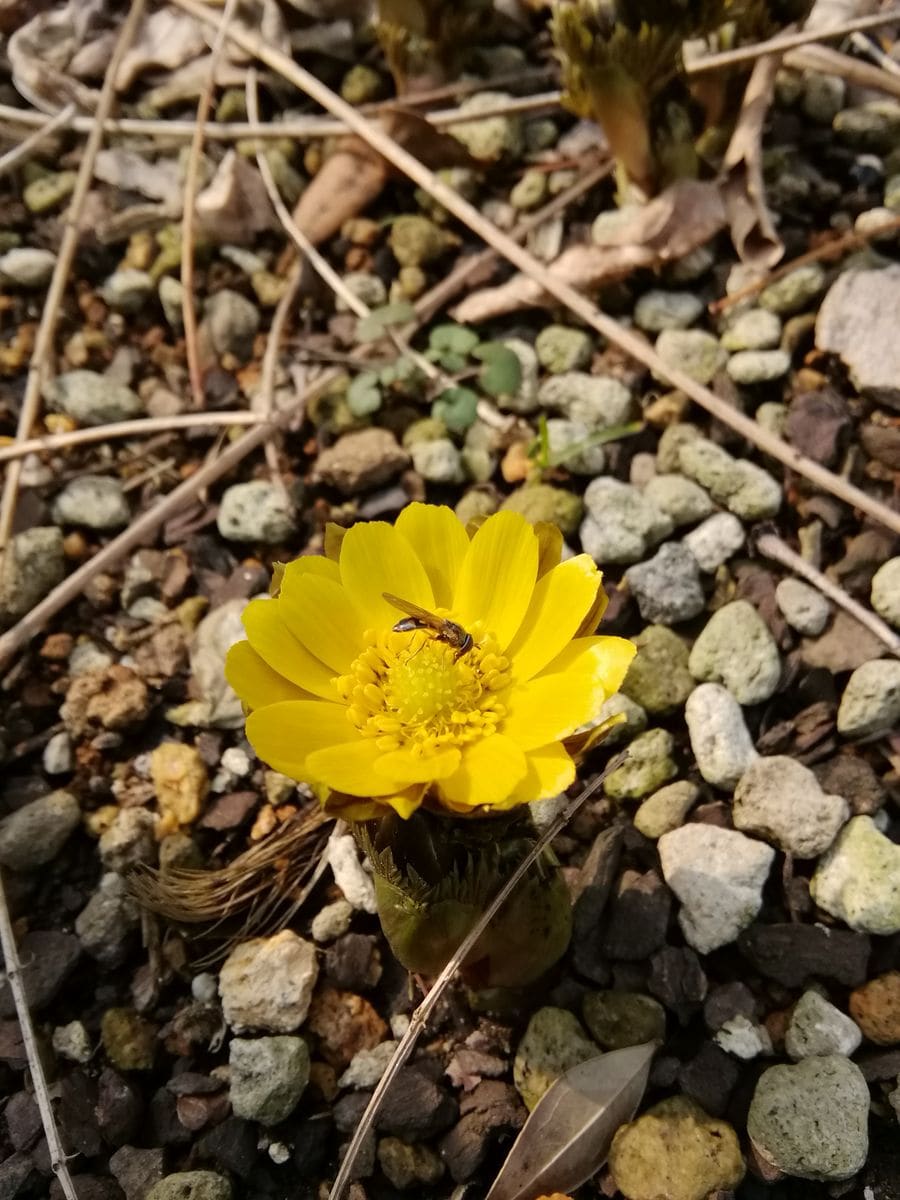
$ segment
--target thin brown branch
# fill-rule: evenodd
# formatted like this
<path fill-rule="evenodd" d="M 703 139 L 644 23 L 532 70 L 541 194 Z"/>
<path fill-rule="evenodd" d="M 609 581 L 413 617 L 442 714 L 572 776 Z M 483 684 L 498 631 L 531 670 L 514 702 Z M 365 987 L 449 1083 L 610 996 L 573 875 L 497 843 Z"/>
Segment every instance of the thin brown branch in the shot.
<path fill-rule="evenodd" d="M 194 300 L 195 209 L 206 123 L 210 112 L 217 71 L 223 54 L 229 25 L 237 8 L 239 0 L 227 0 L 211 51 L 208 73 L 199 99 L 184 184 L 184 199 L 181 230 L 181 256 L 182 316 L 189 379 L 194 407 L 200 409 L 205 404 L 200 353 L 198 325 Z"/>
<path fill-rule="evenodd" d="M 71 125 L 77 110 L 74 104 L 70 103 L 49 119 L 43 125 L 17 145 L 0 157 L 0 178 L 20 164 L 28 160 L 40 145 L 54 134 L 67 128 Z"/>
<path fill-rule="evenodd" d="M 882 67 L 863 62 L 856 58 L 824 46 L 812 45 L 786 53 L 784 59 L 785 66 L 801 70 L 811 70 L 826 74 L 832 74 L 860 87 L 875 89 L 896 97 L 900 97 L 900 63 L 897 72 L 892 72 Z"/>
<path fill-rule="evenodd" d="M 770 533 L 764 533 L 755 538 L 754 545 L 766 557 L 781 564 L 805 579 L 871 631 L 894 655 L 900 656 L 900 637 L 881 618 L 854 599 L 842 588 L 794 551 L 780 538 Z"/>
<path fill-rule="evenodd" d="M 115 79 L 120 64 L 133 38 L 144 9 L 144 0 L 134 0 L 121 29 L 108 66 L 98 101 L 96 115 L 83 152 L 59 249 L 34 344 L 16 434 L 16 441 L 29 437 L 39 411 L 42 379 L 51 360 L 55 334 L 67 281 L 79 239 L 81 215 L 92 179 L 95 160 L 103 139 L 103 121 L 110 111 L 115 93 Z M 0 506 L 0 554 L 5 548 L 12 533 L 21 473 L 21 460 L 14 460 L 7 471 Z"/>
<path fill-rule="evenodd" d="M 686 64 L 685 69 L 688 74 L 697 74 L 729 67 L 738 64 L 749 62 L 770 54 L 778 54 L 817 42 L 840 39 L 854 32 L 882 27 L 900 21 L 900 7 L 890 11 L 858 18 L 828 29 L 813 29 L 777 36 L 762 42 L 696 58 Z"/>
<path fill-rule="evenodd" d="M 769 272 L 741 289 L 708 305 L 708 311 L 715 316 L 750 298 L 754 297 L 771 284 L 807 264 L 841 257 L 866 245 L 871 241 L 900 230 L 900 215 L 863 232 L 853 230 L 826 242 Z"/>
<path fill-rule="evenodd" d="M 607 776 L 627 759 L 629 751 L 625 750 L 608 763 L 604 770 L 574 798 L 536 840 L 532 848 L 472 927 L 431 987 L 426 997 L 413 1013 L 410 1023 L 373 1093 L 350 1142 L 327 1200 L 341 1200 L 350 1181 L 352 1170 L 367 1134 L 372 1127 L 386 1095 L 401 1068 L 409 1058 L 428 1019 L 444 992 L 498 912 L 512 895 L 519 884 L 553 839 L 566 827 L 589 797 L 595 794 Z"/>
<path fill-rule="evenodd" d="M 818 487 L 861 510 L 886 527 L 900 534 L 900 514 L 813 460 L 697 382 L 682 370 L 666 362 L 636 333 L 622 326 L 577 290 L 562 281 L 401 146 L 381 128 L 368 121 L 318 79 L 282 53 L 263 42 L 259 36 L 236 28 L 228 35 L 248 53 L 253 54 L 344 121 L 369 144 L 491 246 L 604 337 L 638 361 L 673 388 L 678 389 L 754 445 Z M 196 0 L 172 0 L 176 5 L 216 28 L 219 23 L 215 15 Z"/>
<path fill-rule="evenodd" d="M 61 1142 L 48 1090 L 46 1078 L 36 1038 L 22 976 L 22 970 L 6 897 L 2 871 L 0 871 L 0 944 L 2 948 L 6 974 L 12 994 L 33 1087 L 49 1152 L 51 1165 L 66 1200 L 79 1200 L 67 1165 L 65 1151 Z"/>
<path fill-rule="evenodd" d="M 65 449 L 78 445 L 121 438 L 148 436 L 184 429 L 255 425 L 265 420 L 262 416 L 245 410 L 236 410 L 172 415 L 163 417 L 140 418 L 74 430 L 70 432 L 33 438 L 0 446 L 0 463 L 35 454 Z"/>

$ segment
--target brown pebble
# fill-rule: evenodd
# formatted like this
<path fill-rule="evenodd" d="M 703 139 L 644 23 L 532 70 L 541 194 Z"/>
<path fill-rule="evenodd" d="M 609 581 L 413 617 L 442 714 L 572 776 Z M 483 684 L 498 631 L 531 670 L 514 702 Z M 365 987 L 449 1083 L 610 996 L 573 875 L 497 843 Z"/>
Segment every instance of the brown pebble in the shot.
<path fill-rule="evenodd" d="M 849 1003 L 850 1014 L 860 1027 L 865 1037 L 878 1045 L 894 1045 L 900 1043 L 900 971 L 895 970 L 873 979 L 851 993 Z"/>

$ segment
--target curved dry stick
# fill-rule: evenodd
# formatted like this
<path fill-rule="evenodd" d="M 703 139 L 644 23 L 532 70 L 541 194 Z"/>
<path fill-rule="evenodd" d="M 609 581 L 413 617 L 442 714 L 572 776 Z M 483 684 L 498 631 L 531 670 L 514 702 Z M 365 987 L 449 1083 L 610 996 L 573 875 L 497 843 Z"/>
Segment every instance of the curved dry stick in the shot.
<path fill-rule="evenodd" d="M 607 776 L 629 757 L 626 749 L 609 762 L 600 774 L 575 797 L 543 832 L 509 879 L 495 896 L 461 943 L 413 1014 L 408 1027 L 373 1093 L 350 1142 L 327 1200 L 341 1200 L 350 1181 L 352 1169 L 367 1134 L 371 1128 L 386 1095 L 397 1074 L 411 1054 L 428 1018 L 451 981 L 494 917 L 511 896 L 528 871 L 550 843 L 568 824 L 588 798 L 596 792 Z"/>
<path fill-rule="evenodd" d="M 789 547 L 783 540 L 771 533 L 763 533 L 754 539 L 754 545 L 764 556 L 783 565 L 796 574 L 802 577 L 841 607 L 872 632 L 895 655 L 900 657 L 900 637 L 881 618 L 858 602 L 843 589 Z"/>
<path fill-rule="evenodd" d="M 60 1139 L 52 1107 L 43 1066 L 36 1039 L 22 977 L 22 970 L 7 902 L 2 874 L 0 870 L 0 945 L 2 949 L 6 973 L 12 994 L 35 1095 L 50 1156 L 51 1167 L 57 1178 L 66 1200 L 79 1200 L 66 1161 L 66 1154 Z"/>
<path fill-rule="evenodd" d="M 60 308 L 80 235 L 79 225 L 82 209 L 92 180 L 95 161 L 103 138 L 103 123 L 111 108 L 115 92 L 115 79 L 122 60 L 133 38 L 144 9 L 144 0 L 134 0 L 121 29 L 105 75 L 90 133 L 84 148 L 59 250 L 36 336 L 16 432 L 16 441 L 28 438 L 39 412 L 42 375 L 50 361 Z M 0 553 L 5 549 L 12 532 L 21 473 L 21 460 L 14 460 L 7 471 L 0 506 Z"/>
<path fill-rule="evenodd" d="M 755 446 L 814 484 L 862 511 L 892 531 L 900 533 L 900 514 L 796 450 L 791 445 L 727 403 L 680 369 L 669 364 L 638 335 L 601 311 L 590 299 L 561 280 L 495 225 L 382 130 L 364 118 L 330 89 L 291 59 L 244 30 L 231 30 L 229 36 L 248 53 L 253 54 L 343 120 L 369 144 L 491 246 L 604 337 L 651 370 L 654 375 L 679 390 Z M 174 4 L 216 28 L 218 18 L 196 0 L 173 0 Z"/>

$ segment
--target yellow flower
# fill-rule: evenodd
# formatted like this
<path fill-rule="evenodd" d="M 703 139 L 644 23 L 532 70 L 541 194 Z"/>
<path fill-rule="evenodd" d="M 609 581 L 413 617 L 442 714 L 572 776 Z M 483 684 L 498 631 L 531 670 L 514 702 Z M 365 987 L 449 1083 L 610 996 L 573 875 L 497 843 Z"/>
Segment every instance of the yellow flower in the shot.
<path fill-rule="evenodd" d="M 314 786 L 332 807 L 354 820 L 381 814 L 387 805 L 406 818 L 423 803 L 457 813 L 504 809 L 557 794 L 575 780 L 575 763 L 564 742 L 584 726 L 597 723 L 600 705 L 620 687 L 636 648 L 622 638 L 591 636 L 607 603 L 596 564 L 585 554 L 561 562 L 562 537 L 553 526 L 533 526 L 517 513 L 503 512 L 490 517 L 471 535 L 448 507 L 409 504 L 393 526 L 380 522 L 356 525 L 345 533 L 330 526 L 325 557 L 305 556 L 285 566 L 277 596 L 250 601 L 243 618 L 248 640 L 231 647 L 226 664 L 227 678 L 250 711 L 246 734 L 260 758 L 280 772 Z M 472 637 L 472 647 L 455 645 L 430 627 L 395 630 L 406 615 L 385 593 L 453 622 Z"/>

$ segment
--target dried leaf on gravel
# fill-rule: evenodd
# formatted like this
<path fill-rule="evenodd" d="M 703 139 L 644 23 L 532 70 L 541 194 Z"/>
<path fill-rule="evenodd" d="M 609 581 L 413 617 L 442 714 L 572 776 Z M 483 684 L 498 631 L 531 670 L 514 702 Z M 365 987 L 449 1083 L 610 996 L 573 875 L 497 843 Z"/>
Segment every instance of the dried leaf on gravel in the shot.
<path fill-rule="evenodd" d="M 573 1190 L 592 1177 L 605 1161 L 617 1128 L 632 1119 L 643 1097 L 656 1044 L 649 1043 L 602 1054 L 574 1067 L 558 1079 L 539 1101 L 518 1137 L 486 1200 L 531 1200 L 552 1189 Z"/>
<path fill-rule="evenodd" d="M 198 223 L 204 236 L 217 242 L 244 245 L 252 243 L 258 234 L 277 226 L 277 219 L 258 169 L 235 151 L 230 149 L 219 165 L 211 182 L 197 197 L 196 208 Z"/>
<path fill-rule="evenodd" d="M 678 182 L 637 212 L 633 219 L 610 235 L 604 245 L 572 245 L 548 269 L 568 285 L 584 290 L 621 279 L 637 269 L 654 269 L 682 257 L 708 241 L 726 225 L 726 211 L 717 183 L 687 180 Z M 476 323 L 518 310 L 539 306 L 551 302 L 538 283 L 523 275 L 516 275 L 504 285 L 474 292 L 451 312 L 455 320 L 465 323 Z"/>
<path fill-rule="evenodd" d="M 740 113 L 724 159 L 723 193 L 733 243 L 742 262 L 755 268 L 770 269 L 783 257 L 784 246 L 776 230 L 772 216 L 766 204 L 762 164 L 762 138 L 765 121 L 773 99 L 775 80 L 780 64 L 779 56 L 769 55 L 757 61 L 747 85 Z"/>
<path fill-rule="evenodd" d="M 10 38 L 7 45 L 7 53 L 14 86 L 21 95 L 39 110 L 51 113 L 71 101 L 90 113 L 95 108 L 98 93 L 76 82 L 68 71 L 69 63 L 80 42 L 81 24 L 78 19 L 79 0 L 74 0 L 67 6 L 58 10 L 38 14 L 19 28 Z"/>

